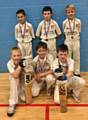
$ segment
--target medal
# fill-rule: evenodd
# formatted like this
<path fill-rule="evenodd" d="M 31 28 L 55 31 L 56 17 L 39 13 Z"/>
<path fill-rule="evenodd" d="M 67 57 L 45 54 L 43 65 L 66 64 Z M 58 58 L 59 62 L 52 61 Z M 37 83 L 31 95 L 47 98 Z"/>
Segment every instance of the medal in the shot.
<path fill-rule="evenodd" d="M 68 20 L 69 23 L 69 27 L 71 35 L 71 39 L 74 39 L 74 35 L 72 34 L 74 34 L 75 26 L 75 18 L 73 22 L 73 27 L 71 26 L 71 22 L 72 21 Z"/>
<path fill-rule="evenodd" d="M 47 26 L 45 20 L 44 23 L 44 34 L 46 37 L 46 41 L 48 41 L 48 39 L 47 38 L 50 26 L 50 21 L 49 21 Z"/>
<path fill-rule="evenodd" d="M 26 25 L 25 23 L 23 30 L 22 27 L 19 25 L 21 36 L 23 38 L 24 38 L 26 30 Z"/>
<path fill-rule="evenodd" d="M 48 41 L 48 39 L 45 39 L 45 41 Z"/>
<path fill-rule="evenodd" d="M 71 39 L 74 39 L 73 35 L 72 37 L 71 35 Z"/>

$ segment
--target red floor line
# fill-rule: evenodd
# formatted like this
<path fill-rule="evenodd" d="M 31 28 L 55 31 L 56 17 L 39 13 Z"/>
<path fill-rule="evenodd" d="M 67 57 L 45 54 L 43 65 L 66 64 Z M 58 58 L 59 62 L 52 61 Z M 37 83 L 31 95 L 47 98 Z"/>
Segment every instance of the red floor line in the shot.
<path fill-rule="evenodd" d="M 49 120 L 49 107 L 48 104 L 45 108 L 45 120 Z"/>
<path fill-rule="evenodd" d="M 17 106 L 23 107 L 27 106 L 34 107 L 50 107 L 51 105 L 51 107 L 55 106 L 53 107 L 57 106 L 61 106 L 58 104 L 17 104 Z M 67 104 L 67 106 L 72 107 L 88 107 L 88 104 Z M 0 107 L 7 107 L 9 105 L 7 104 L 0 104 Z"/>

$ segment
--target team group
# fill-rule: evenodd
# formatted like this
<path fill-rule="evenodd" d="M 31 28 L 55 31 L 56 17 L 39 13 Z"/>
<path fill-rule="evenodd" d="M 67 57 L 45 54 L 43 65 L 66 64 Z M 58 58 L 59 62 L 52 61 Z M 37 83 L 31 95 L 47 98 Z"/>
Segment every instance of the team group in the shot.
<path fill-rule="evenodd" d="M 26 20 L 26 14 L 24 10 L 22 9 L 18 10 L 16 13 L 17 18 L 19 22 L 15 27 L 15 39 L 16 39 L 18 43 L 18 47 L 13 47 L 11 50 L 11 58 L 8 62 L 7 65 L 9 72 L 10 86 L 10 90 L 9 105 L 7 113 L 10 117 L 11 116 L 13 115 L 15 111 L 16 105 L 18 102 L 19 98 L 23 101 L 25 101 L 24 88 L 24 81 L 23 83 L 21 79 L 20 81 L 20 77 L 22 70 L 22 66 L 19 64 L 21 60 L 28 57 L 33 60 L 33 67 L 32 88 L 32 96 L 35 97 L 39 95 L 40 91 L 44 86 L 45 82 L 46 83 L 46 87 L 47 95 L 51 95 L 50 89 L 52 88 L 53 84 L 55 84 L 54 91 L 54 101 L 55 103 L 59 103 L 57 95 L 58 95 L 57 87 L 56 87 L 58 83 L 58 78 L 59 74 L 56 71 L 57 68 L 61 67 L 63 70 L 61 79 L 64 80 L 64 78 L 68 80 L 68 85 L 67 83 L 68 90 L 72 91 L 72 95 L 76 102 L 80 102 L 80 93 L 83 88 L 85 84 L 85 80 L 82 79 L 80 75 L 80 39 L 81 25 L 81 21 L 77 18 L 75 17 L 76 11 L 76 7 L 72 4 L 68 4 L 65 9 L 67 17 L 63 22 L 62 26 L 63 28 L 63 32 L 65 36 L 64 44 L 59 45 L 56 49 L 56 39 L 61 35 L 61 31 L 56 21 L 52 19 L 52 16 L 53 12 L 51 7 L 49 6 L 45 6 L 42 11 L 42 14 L 44 18 L 39 24 L 36 33 L 36 37 L 40 38 L 42 40 L 37 44 L 36 49 L 37 56 L 33 58 L 32 51 L 32 41 L 35 37 L 34 32 L 32 25 L 28 22 Z"/>

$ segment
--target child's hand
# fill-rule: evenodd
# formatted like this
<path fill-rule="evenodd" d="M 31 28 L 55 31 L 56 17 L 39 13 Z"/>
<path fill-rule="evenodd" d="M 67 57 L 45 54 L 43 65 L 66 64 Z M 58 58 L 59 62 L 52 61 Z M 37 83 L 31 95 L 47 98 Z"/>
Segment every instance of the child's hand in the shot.
<path fill-rule="evenodd" d="M 77 26 L 79 33 L 80 31 L 80 24 L 76 24 L 76 28 Z"/>
<path fill-rule="evenodd" d="M 42 81 L 40 75 L 39 74 L 35 74 L 34 77 L 35 80 L 39 83 Z"/>

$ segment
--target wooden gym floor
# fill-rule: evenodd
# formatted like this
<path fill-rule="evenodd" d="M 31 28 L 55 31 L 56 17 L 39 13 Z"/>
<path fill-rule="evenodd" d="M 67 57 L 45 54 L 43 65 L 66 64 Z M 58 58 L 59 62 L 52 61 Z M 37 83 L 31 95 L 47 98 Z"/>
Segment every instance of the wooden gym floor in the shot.
<path fill-rule="evenodd" d="M 22 103 L 18 104 L 16 111 L 16 112 L 13 117 L 9 118 L 7 115 L 7 111 L 9 95 L 9 86 L 8 73 L 0 73 L 0 120 L 67 120 L 65 119 L 70 120 L 88 120 L 88 92 L 87 94 L 88 88 L 88 73 L 81 73 L 83 78 L 85 79 L 86 83 L 86 85 L 82 93 L 81 94 L 81 102 L 80 104 L 76 104 L 74 100 L 70 98 L 68 100 L 68 112 L 66 113 L 60 113 L 60 107 L 59 105 L 55 105 L 53 101 L 53 97 L 51 96 L 47 96 L 45 91 L 42 91 L 38 97 L 34 98 L 33 99 L 33 103 L 31 104 L 25 105 L 27 104 Z"/>

